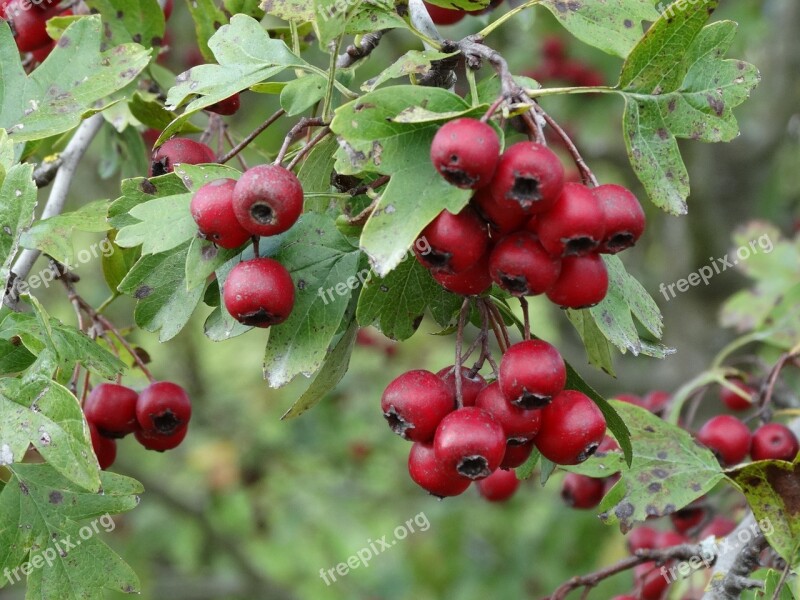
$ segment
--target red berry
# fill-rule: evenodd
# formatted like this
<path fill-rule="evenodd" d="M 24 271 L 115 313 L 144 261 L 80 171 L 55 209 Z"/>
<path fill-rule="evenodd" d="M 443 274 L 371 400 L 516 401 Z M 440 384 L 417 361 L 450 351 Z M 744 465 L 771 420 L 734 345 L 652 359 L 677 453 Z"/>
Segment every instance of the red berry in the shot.
<path fill-rule="evenodd" d="M 526 231 L 519 231 L 502 238 L 492 250 L 489 261 L 489 271 L 492 278 L 501 288 L 516 296 L 530 296 L 544 293 L 555 283 L 559 276 L 561 265 L 559 260 L 552 257 L 544 250 L 534 235 Z"/>
<path fill-rule="evenodd" d="M 586 476 L 568 472 L 562 484 L 561 497 L 568 506 L 578 509 L 591 509 L 597 506 L 603 498 L 605 487 L 603 479 L 593 478 Z"/>
<path fill-rule="evenodd" d="M 607 184 L 596 187 L 592 191 L 594 196 L 602 208 L 605 233 L 600 248 L 600 252 L 614 254 L 633 246 L 641 236 L 645 228 L 645 214 L 637 198 L 627 189 L 622 186 L 611 184 Z"/>
<path fill-rule="evenodd" d="M 637 600 L 637 598 L 633 596 L 629 595 L 617 595 L 619 596 L 615 596 L 612 600 Z"/>
<path fill-rule="evenodd" d="M 649 562 L 635 566 L 634 576 L 640 600 L 661 600 L 669 584 L 668 580 L 661 573 L 655 562 Z"/>
<path fill-rule="evenodd" d="M 547 36 L 542 42 L 542 52 L 543 56 L 553 59 L 561 59 L 565 57 L 566 53 L 566 45 L 563 39 L 556 36 Z"/>
<path fill-rule="evenodd" d="M 141 392 L 136 407 L 136 416 L 139 424 L 143 431 L 149 435 L 166 436 L 171 436 L 188 425 L 192 413 L 191 401 L 183 388 L 171 382 L 153 382 Z"/>
<path fill-rule="evenodd" d="M 567 465 L 579 464 L 591 456 L 597 449 L 604 438 L 606 425 L 602 412 L 590 398 L 578 391 L 565 390 L 553 398 L 551 403 L 542 409 L 542 419 L 540 431 L 534 441 L 536 446 L 543 456 L 556 464 Z"/>
<path fill-rule="evenodd" d="M 106 470 L 115 462 L 117 451 L 116 440 L 101 435 L 96 427 L 93 423 L 88 422 L 92 446 L 100 467 L 102 470 Z"/>
<path fill-rule="evenodd" d="M 667 408 L 672 397 L 670 393 L 663 391 L 655 390 L 650 392 L 649 392 L 644 396 L 643 401 L 644 407 L 655 414 L 660 414 Z"/>
<path fill-rule="evenodd" d="M 658 532 L 655 539 L 655 548 L 660 549 L 669 548 L 690 542 L 689 541 L 688 537 L 678 532 L 666 530 Z"/>
<path fill-rule="evenodd" d="M 697 434 L 697 439 L 712 450 L 721 462 L 726 465 L 734 465 L 744 460 L 750 450 L 751 436 L 749 429 L 741 420 L 729 415 L 718 415 L 706 422 Z"/>
<path fill-rule="evenodd" d="M 122 437 L 137 430 L 139 426 L 137 420 L 136 411 L 139 394 L 135 391 L 122 385 L 107 383 L 101 383 L 94 388 L 87 398 L 84 407 L 84 413 L 88 421 L 95 425 L 105 437 Z"/>
<path fill-rule="evenodd" d="M 165 20 L 169 20 L 171 16 L 173 9 L 173 0 L 166 0 L 163 9 Z"/>
<path fill-rule="evenodd" d="M 502 461 L 506 444 L 506 439 L 502 426 L 490 415 L 477 407 L 467 407 L 456 410 L 443 418 L 434 435 L 434 446 L 436 457 L 447 472 L 456 472 L 466 478 L 474 480 L 484 479 L 497 469 Z"/>
<path fill-rule="evenodd" d="M 431 275 L 437 283 L 447 290 L 460 295 L 467 296 L 471 296 L 480 295 L 491 287 L 492 281 L 489 271 L 489 254 L 488 252 L 472 265 L 460 273 L 450 274 L 443 272 L 432 272 Z"/>
<path fill-rule="evenodd" d="M 303 189 L 298 179 L 292 172 L 280 166 L 270 164 L 257 166 L 247 170 L 238 181 L 234 189 L 233 200 L 234 212 L 242 227 L 254 235 L 269 236 L 281 233 L 292 227 L 298 219 L 303 209 Z"/>
<path fill-rule="evenodd" d="M 230 249 L 237 248 L 250 239 L 251 235 L 240 224 L 233 211 L 233 191 L 237 181 L 230 179 L 219 179 L 208 183 L 199 188 L 192 198 L 190 209 L 193 217 L 203 237 L 208 240 L 223 248 Z"/>
<path fill-rule="evenodd" d="M 481 480 L 476 483 L 480 494 L 487 500 L 491 502 L 501 502 L 506 501 L 511 498 L 518 488 L 520 483 L 514 471 L 501 469 L 494 472 L 486 478 Z"/>
<path fill-rule="evenodd" d="M 798 440 L 792 430 L 780 423 L 770 423 L 761 426 L 754 433 L 752 439 L 751 454 L 752 460 L 780 460 L 792 462 L 796 458 L 799 449 Z"/>
<path fill-rule="evenodd" d="M 39 64 L 43 63 L 55 48 L 56 44 L 55 40 L 50 40 L 52 41 L 48 44 L 31 52 L 31 55 L 34 63 Z"/>
<path fill-rule="evenodd" d="M 534 446 L 533 440 L 522 443 L 512 439 L 507 442 L 504 456 L 500 466 L 501 469 L 511 469 L 516 468 L 524 464 L 528 459 L 532 453 Z"/>
<path fill-rule="evenodd" d="M 602 208 L 593 195 L 590 189 L 580 183 L 564 183 L 562 192 L 554 206 L 548 211 L 538 216 L 536 227 L 540 242 L 546 251 L 555 256 L 583 256 L 595 250 L 602 240 L 605 230 Z"/>
<path fill-rule="evenodd" d="M 727 408 L 733 411 L 742 411 L 750 409 L 753 405 L 751 399 L 756 395 L 756 390 L 749 386 L 739 379 L 732 379 L 728 381 L 742 393 L 746 398 L 725 386 L 720 387 L 720 398 Z"/>
<path fill-rule="evenodd" d="M 681 534 L 685 534 L 700 524 L 705 519 L 705 509 L 698 507 L 688 506 L 670 514 L 670 519 L 676 531 Z"/>
<path fill-rule="evenodd" d="M 561 193 L 564 182 L 564 169 L 558 157 L 548 147 L 532 142 L 518 142 L 507 149 L 500 158 L 490 189 L 496 202 L 502 206 L 515 204 L 524 211 L 531 214 L 544 212 L 552 208 Z"/>
<path fill-rule="evenodd" d="M 414 482 L 434 496 L 443 497 L 457 496 L 464 492 L 470 485 L 470 480 L 462 477 L 457 473 L 443 469 L 436 460 L 433 445 L 429 443 L 415 442 L 412 446 L 409 454 L 408 465 L 409 474 Z"/>
<path fill-rule="evenodd" d="M 489 242 L 485 226 L 473 210 L 468 207 L 456 215 L 444 210 L 422 231 L 418 240 L 425 243 L 415 243 L 414 250 L 419 262 L 434 272 L 443 272 L 449 274 L 462 272 L 476 264 L 486 252 Z M 425 247 L 427 251 L 420 250 L 421 247 Z"/>
<path fill-rule="evenodd" d="M 633 555 L 637 550 L 646 549 L 651 549 L 656 548 L 657 539 L 659 535 L 659 531 L 647 526 L 639 526 L 630 531 L 627 537 L 627 544 L 629 552 Z"/>
<path fill-rule="evenodd" d="M 139 443 L 145 448 L 149 450 L 161 452 L 173 449 L 180 445 L 187 435 L 188 427 L 184 425 L 168 435 L 164 435 L 153 432 L 143 430 L 135 432 L 134 436 Z"/>
<path fill-rule="evenodd" d="M 478 373 L 472 373 L 471 369 L 462 365 L 462 396 L 463 406 L 474 406 L 479 393 L 487 386 L 485 379 Z M 456 387 L 455 366 L 448 366 L 435 373 L 448 387 L 453 397 L 456 398 Z"/>
<path fill-rule="evenodd" d="M 566 369 L 563 359 L 555 347 L 548 343 L 540 340 L 529 340 L 512 345 L 503 356 L 499 370 L 499 385 L 503 394 L 511 403 L 524 409 L 539 408 L 549 403 L 552 397 L 562 391 L 566 382 Z"/>
<path fill-rule="evenodd" d="M 471 201 L 473 207 L 480 216 L 490 227 L 492 231 L 504 235 L 524 228 L 529 217 L 523 209 L 516 203 L 504 201 L 497 201 L 492 194 L 490 188 L 485 188 L 477 191 Z"/>
<path fill-rule="evenodd" d="M 282 323 L 289 317 L 294 305 L 295 295 L 293 281 L 288 271 L 278 262 L 272 259 L 263 257 L 241 262 L 236 265 L 231 271 L 223 286 L 223 298 L 226 309 L 238 321 L 246 325 L 265 328 Z"/>
<path fill-rule="evenodd" d="M 453 10 L 424 2 L 424 4 L 433 23 L 439 25 L 450 25 L 458 22 L 466 16 L 466 12 L 461 10 Z"/>
<path fill-rule="evenodd" d="M 443 418 L 455 409 L 455 399 L 447 384 L 435 374 L 425 370 L 412 370 L 401 375 L 392 381 L 386 388 L 381 399 L 381 409 L 392 431 L 409 441 L 429 442 Z"/>
<path fill-rule="evenodd" d="M 206 111 L 225 116 L 229 116 L 237 113 L 240 107 L 240 93 L 235 93 L 235 94 L 205 108 Z"/>
<path fill-rule="evenodd" d="M 580 309 L 596 305 L 604 299 L 609 285 L 607 269 L 603 260 L 599 255 L 592 254 L 585 256 L 572 256 L 564 257 L 561 262 L 561 272 L 557 281 L 546 293 L 547 297 L 554 303 L 564 308 Z"/>
<path fill-rule="evenodd" d="M 451 184 L 460 188 L 474 189 L 488 185 L 493 176 L 500 152 L 500 142 L 494 129 L 486 123 L 470 118 L 462 118 L 448 122 L 439 129 L 433 139 L 430 152 L 431 160 L 437 171 Z"/>
<path fill-rule="evenodd" d="M 506 438 L 518 442 L 524 442 L 533 439 L 540 429 L 541 411 L 536 409 L 530 410 L 522 409 L 508 402 L 502 393 L 499 384 L 495 381 L 483 389 L 477 397 L 475 406 L 489 413 L 503 428 Z"/>
<path fill-rule="evenodd" d="M 216 158 L 212 149 L 205 144 L 184 138 L 173 138 L 165 142 L 153 152 L 151 164 L 151 176 L 160 176 L 173 171 L 176 164 L 199 164 L 216 162 Z"/>
<path fill-rule="evenodd" d="M 632 394 L 623 393 L 615 396 L 614 399 L 620 401 L 637 406 L 643 408 L 647 408 L 644 401 L 640 396 Z"/>
<path fill-rule="evenodd" d="M 17 46 L 20 52 L 30 52 L 46 46 L 52 42 L 46 30 L 46 23 L 49 17 L 48 13 L 38 10 L 31 10 L 31 6 L 25 6 L 25 0 L 13 0 L 5 6 L 6 17 L 12 28 Z"/>
<path fill-rule="evenodd" d="M 735 522 L 727 518 L 719 516 L 715 516 L 708 525 L 705 526 L 698 536 L 699 541 L 711 536 L 716 538 L 725 537 L 735 530 L 736 526 Z"/>

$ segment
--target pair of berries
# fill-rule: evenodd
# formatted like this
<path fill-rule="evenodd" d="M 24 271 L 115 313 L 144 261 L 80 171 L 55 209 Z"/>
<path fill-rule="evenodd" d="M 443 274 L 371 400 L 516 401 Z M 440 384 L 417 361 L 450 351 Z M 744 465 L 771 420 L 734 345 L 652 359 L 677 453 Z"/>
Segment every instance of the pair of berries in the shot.
<path fill-rule="evenodd" d="M 46 24 L 49 19 L 60 14 L 71 15 L 72 11 L 58 8 L 59 2 L 54 0 L 37 2 L 30 0 L 0 0 L 0 19 L 6 20 L 11 27 L 17 47 L 20 52 L 31 52 L 35 54 L 34 59 L 38 62 L 42 62 L 53 48 L 55 43 L 49 36 L 46 29 Z"/>
<path fill-rule="evenodd" d="M 494 282 L 513 295 L 524 296 L 546 293 L 552 301 L 562 307 L 583 308 L 602 302 L 608 288 L 608 274 L 600 253 L 614 254 L 634 245 L 644 231 L 644 212 L 635 196 L 622 186 L 610 184 L 591 189 L 581 184 L 564 181 L 564 169 L 558 157 L 547 147 L 531 142 L 513 144 L 501 156 L 499 139 L 491 125 L 472 119 L 462 118 L 447 123 L 436 133 L 431 148 L 431 159 L 435 167 L 448 182 L 458 187 L 476 190 L 471 205 L 456 215 L 443 211 L 420 233 L 426 244 L 416 244 L 415 248 L 430 248 L 425 254 L 417 250 L 417 258 L 445 289 L 464 295 L 481 294 Z"/>
<path fill-rule="evenodd" d="M 780 423 L 768 423 L 761 426 L 752 434 L 746 425 L 736 417 L 729 415 L 717 415 L 706 422 L 697 433 L 697 439 L 713 451 L 722 464 L 730 466 L 744 461 L 749 453 L 753 460 L 776 460 L 793 461 L 797 456 L 800 446 L 797 438 L 791 429 Z"/>
<path fill-rule="evenodd" d="M 473 11 L 460 10 L 456 9 L 450 9 L 426 2 L 424 4 L 433 23 L 439 25 L 451 25 L 461 21 L 466 15 L 481 15 L 489 12 L 501 4 L 503 0 L 492 0 L 486 8 Z"/>
<path fill-rule="evenodd" d="M 90 430 L 94 449 L 102 469 L 110 468 L 116 457 L 116 440 L 133 433 L 140 444 L 149 450 L 164 451 L 177 447 L 186 436 L 191 415 L 191 401 L 183 388 L 171 382 L 153 382 L 140 393 L 130 388 L 117 384 L 103 383 L 96 386 L 88 396 L 83 408 Z"/>

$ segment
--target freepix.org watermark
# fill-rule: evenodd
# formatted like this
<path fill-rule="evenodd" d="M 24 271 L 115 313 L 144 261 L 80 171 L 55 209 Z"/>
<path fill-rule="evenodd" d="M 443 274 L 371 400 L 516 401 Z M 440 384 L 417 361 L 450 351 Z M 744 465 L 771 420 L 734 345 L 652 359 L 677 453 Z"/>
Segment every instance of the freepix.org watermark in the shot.
<path fill-rule="evenodd" d="M 396 545 L 398 541 L 402 541 L 411 534 L 418 532 L 426 532 L 430 527 L 430 523 L 425 513 L 421 512 L 416 515 L 394 529 L 392 539 L 387 539 L 387 534 L 376 540 L 368 539 L 367 544 L 352 555 L 346 560 L 329 569 L 321 568 L 319 572 L 321 578 L 328 587 L 337 580 L 337 575 L 344 577 L 352 570 L 361 567 L 368 567 L 371 560 L 382 553 Z"/>
<path fill-rule="evenodd" d="M 57 538 L 40 553 L 32 554 L 30 560 L 13 569 L 6 568 L 3 572 L 5 579 L 12 585 L 21 581 L 22 577 L 27 577 L 34 571 L 45 567 L 52 567 L 58 558 L 66 558 L 71 551 L 100 532 L 101 528 L 108 534 L 115 529 L 115 524 L 110 514 L 106 513 L 90 523 L 81 527 L 78 531 L 78 537 L 74 539 L 71 535 L 61 538 Z"/>
<path fill-rule="evenodd" d="M 732 257 L 730 253 L 720 258 L 709 257 L 710 262 L 688 276 L 670 284 L 660 283 L 659 290 L 667 301 L 675 298 L 677 293 L 683 293 L 700 284 L 707 285 L 714 276 L 719 274 L 760 252 L 768 254 L 774 249 L 773 243 L 766 233 L 758 238 L 750 241 L 748 245 L 742 245 L 734 251 Z"/>

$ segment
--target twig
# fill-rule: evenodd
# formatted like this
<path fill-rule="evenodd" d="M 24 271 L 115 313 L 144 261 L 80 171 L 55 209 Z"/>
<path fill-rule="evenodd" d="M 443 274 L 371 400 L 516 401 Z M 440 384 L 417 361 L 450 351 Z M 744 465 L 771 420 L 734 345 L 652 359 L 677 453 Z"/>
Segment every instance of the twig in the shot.
<path fill-rule="evenodd" d="M 576 146 L 569 136 L 552 117 L 550 117 L 538 104 L 534 104 L 535 110 L 542 116 L 545 121 L 563 141 L 575 164 L 579 170 L 582 178 L 585 185 L 590 185 L 597 187 L 599 184 L 597 179 L 584 160 Z"/>
<path fill-rule="evenodd" d="M 500 345 L 501 353 L 505 353 L 510 345 L 510 340 L 506 326 L 498 309 L 490 298 L 486 298 L 484 301 L 489 312 L 490 322 L 491 322 L 496 335 L 499 328 L 503 339 L 498 339 L 498 344 Z"/>
<path fill-rule="evenodd" d="M 235 149 L 236 145 L 227 127 L 223 127 L 223 134 L 225 138 L 228 142 L 231 147 Z M 237 154 L 237 158 L 240 165 L 244 171 L 248 170 L 248 166 L 241 154 Z"/>
<path fill-rule="evenodd" d="M 255 129 L 238 144 L 226 154 L 223 156 L 218 158 L 217 163 L 224 164 L 237 155 L 255 139 L 260 134 L 285 114 L 284 110 L 280 109 Z"/>
<path fill-rule="evenodd" d="M 292 159 L 286 167 L 288 170 L 292 170 L 315 146 L 331 133 L 330 128 L 326 126 L 318 132 L 316 136 L 309 140 L 305 145 Z"/>
<path fill-rule="evenodd" d="M 456 391 L 456 404 L 458 408 L 463 407 L 463 386 L 462 377 L 463 379 L 462 367 L 463 361 L 462 356 L 463 336 L 466 319 L 470 309 L 470 302 L 469 298 L 465 298 L 462 304 L 459 316 L 455 355 L 455 374 L 454 372 Z"/>
<path fill-rule="evenodd" d="M 275 165 L 280 165 L 284 159 L 287 151 L 292 142 L 302 131 L 308 127 L 325 125 L 323 119 L 319 118 L 302 118 L 288 132 L 285 137 L 282 145 L 274 162 Z"/>
<path fill-rule="evenodd" d="M 364 35 L 358 45 L 350 45 L 345 49 L 344 53 L 338 56 L 336 64 L 337 68 L 349 68 L 358 61 L 369 56 L 378 46 L 382 37 L 388 30 L 379 30 L 374 32 Z"/>
<path fill-rule="evenodd" d="M 528 341 L 531 337 L 530 321 L 529 314 L 529 306 L 526 298 L 520 296 L 519 299 L 523 315 L 524 321 L 524 340 Z"/>
<path fill-rule="evenodd" d="M 781 592 L 787 580 L 788 576 L 791 571 L 791 564 L 787 562 L 782 572 L 781 578 L 776 586 L 774 593 L 771 600 L 780 600 Z"/>

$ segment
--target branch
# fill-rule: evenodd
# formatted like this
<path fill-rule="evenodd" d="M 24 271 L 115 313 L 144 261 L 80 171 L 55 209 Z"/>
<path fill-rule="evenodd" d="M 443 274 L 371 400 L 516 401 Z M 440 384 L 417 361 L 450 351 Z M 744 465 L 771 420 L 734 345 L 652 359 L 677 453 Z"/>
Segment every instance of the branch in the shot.
<path fill-rule="evenodd" d="M 54 177 L 53 186 L 40 218 L 42 220 L 59 215 L 63 210 L 71 184 L 79 164 L 90 144 L 99 131 L 103 123 L 103 118 L 101 114 L 96 114 L 82 122 L 60 156 L 61 165 Z M 10 287 L 6 290 L 3 301 L 11 310 L 16 310 L 19 297 L 17 283 L 26 279 L 40 254 L 40 250 L 26 249 L 20 253 L 11 270 Z"/>
<path fill-rule="evenodd" d="M 748 577 L 759 565 L 759 556 L 762 550 L 766 547 L 767 543 L 763 534 L 759 529 L 758 534 L 753 534 L 753 528 L 757 526 L 754 516 L 750 513 L 737 527 L 733 532 L 728 535 L 720 545 L 724 549 L 719 554 L 710 579 L 708 590 L 702 600 L 739 600 L 742 592 L 747 589 L 763 588 L 763 582 L 753 580 Z M 743 547 L 737 534 L 743 531 L 747 531 L 751 537 Z"/>
<path fill-rule="evenodd" d="M 280 109 L 254 130 L 224 156 L 218 158 L 217 163 L 224 164 L 237 155 L 259 135 L 281 117 L 285 114 L 284 110 Z"/>
<path fill-rule="evenodd" d="M 364 35 L 358 45 L 350 45 L 346 48 L 344 53 L 338 56 L 336 64 L 337 68 L 349 68 L 358 61 L 369 56 L 378 46 L 382 37 L 388 30 L 379 30 L 374 32 Z"/>

